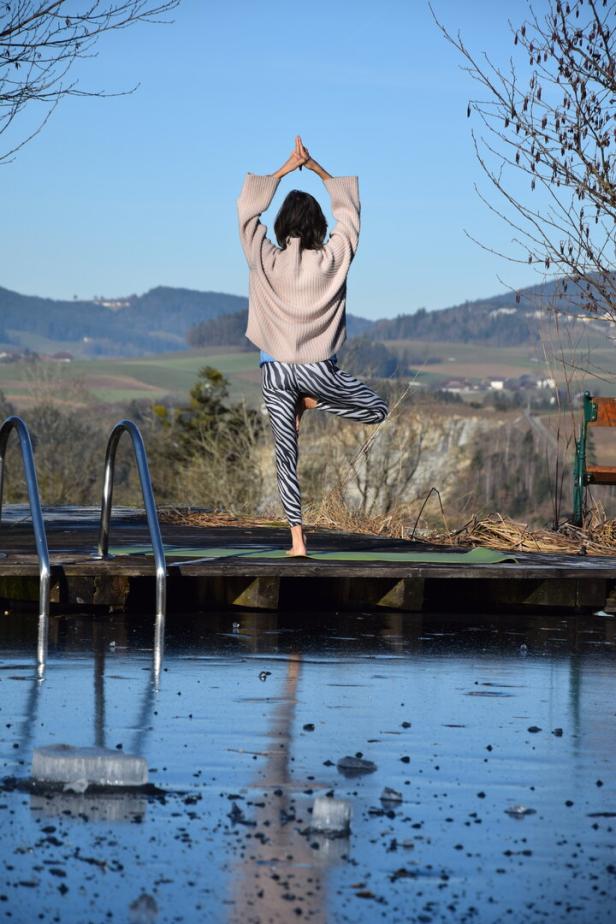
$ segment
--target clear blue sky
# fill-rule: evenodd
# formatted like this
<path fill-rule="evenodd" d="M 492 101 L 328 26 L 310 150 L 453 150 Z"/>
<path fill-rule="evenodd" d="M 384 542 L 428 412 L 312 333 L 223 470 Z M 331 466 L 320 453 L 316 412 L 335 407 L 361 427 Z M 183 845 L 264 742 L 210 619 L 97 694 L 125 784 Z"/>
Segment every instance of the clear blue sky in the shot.
<path fill-rule="evenodd" d="M 465 236 L 464 229 L 487 243 L 506 247 L 511 234 L 480 202 L 472 184 L 486 185 L 474 156 L 466 112 L 467 100 L 478 92 L 456 52 L 438 32 L 425 0 L 360 0 L 335 3 L 313 0 L 309 3 L 183 0 L 171 25 L 140 25 L 102 39 L 96 59 L 79 63 L 75 71 L 83 88 L 121 91 L 141 82 L 135 94 L 107 99 L 74 98 L 63 102 L 41 134 L 20 152 L 15 162 L 0 168 L 3 226 L 0 285 L 23 293 L 62 297 L 120 296 L 164 285 L 247 294 L 247 272 L 237 237 L 235 203 L 245 172 L 270 173 L 285 160 L 299 131 L 312 154 L 333 174 L 359 174 L 362 200 L 362 240 L 348 281 L 348 311 L 372 318 L 449 305 L 503 291 L 498 274 L 515 287 L 537 281 L 532 271 L 511 265 L 483 251 Z M 513 49 L 506 17 L 519 25 L 528 9 L 525 1 L 433 0 L 437 13 L 453 32 L 460 28 L 468 45 L 505 65 Z M 318 177 L 303 171 L 284 178 L 265 221 L 269 226 L 287 190 L 297 185 L 317 195 L 331 221 L 326 193 Z"/>

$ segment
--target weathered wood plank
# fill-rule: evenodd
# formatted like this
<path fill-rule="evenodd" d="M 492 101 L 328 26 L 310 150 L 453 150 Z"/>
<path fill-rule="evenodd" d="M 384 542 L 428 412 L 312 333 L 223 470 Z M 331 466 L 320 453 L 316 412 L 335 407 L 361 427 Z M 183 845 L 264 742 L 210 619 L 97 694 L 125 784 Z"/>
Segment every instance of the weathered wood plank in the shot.
<path fill-rule="evenodd" d="M 616 559 L 611 558 L 562 556 L 554 555 L 534 558 L 528 553 L 515 563 L 460 565 L 456 564 L 362 561 L 321 561 L 301 559 L 263 559 L 227 558 L 193 561 L 175 565 L 172 560 L 167 564 L 170 576 L 184 577 L 243 576 L 254 578 L 263 577 L 305 577 L 314 576 L 341 577 L 345 576 L 379 578 L 488 579 L 497 577 L 501 579 L 569 579 L 599 576 L 607 580 L 616 580 Z M 57 553 L 51 555 L 52 567 L 67 577 L 116 575 L 149 577 L 154 571 L 152 557 L 137 555 L 96 561 L 87 555 L 72 554 L 64 556 Z M 0 578 L 19 577 L 37 577 L 38 563 L 35 554 L 10 554 L 0 560 Z"/>
<path fill-rule="evenodd" d="M 462 565 L 429 563 L 415 564 L 384 562 L 320 562 L 281 560 L 214 559 L 180 566 L 169 563 L 168 574 L 177 578 L 213 577 L 218 576 L 255 578 L 270 577 L 314 577 L 343 578 L 351 575 L 355 578 L 428 579 L 488 580 L 493 578 L 517 580 L 558 579 L 590 579 L 600 577 L 606 580 L 616 580 L 616 564 L 611 560 L 595 560 L 590 568 L 585 561 L 580 565 L 558 560 L 548 563 L 522 561 L 517 564 L 510 563 L 466 566 Z M 52 556 L 52 566 L 68 579 L 83 577 L 149 577 L 154 574 L 152 560 L 143 556 L 99 562 L 72 557 L 64 562 L 59 556 Z M 35 556 L 22 555 L 0 560 L 0 579 L 14 577 L 33 578 L 38 576 L 38 563 Z"/>
<path fill-rule="evenodd" d="M 465 600 L 500 605 L 505 601 L 515 605 L 578 607 L 601 606 L 616 584 L 616 558 L 538 553 L 515 553 L 516 562 L 485 565 L 468 565 L 462 558 L 459 563 L 424 563 L 369 561 L 322 561 L 290 558 L 274 559 L 219 558 L 168 563 L 170 609 L 236 606 L 263 608 L 311 606 L 332 607 L 383 606 L 409 611 L 431 606 L 437 598 L 447 607 L 463 605 Z M 93 557 L 97 534 L 97 512 L 67 509 L 52 517 L 47 527 L 52 566 L 52 601 L 60 605 L 99 605 L 152 607 L 154 563 L 150 555 L 121 555 L 101 561 Z M 14 600 L 35 600 L 38 595 L 38 566 L 29 523 L 1 524 L 0 530 L 0 598 Z M 163 524 L 164 542 L 177 547 L 206 549 L 224 546 L 284 548 L 288 545 L 288 530 L 278 527 L 200 527 Z M 387 538 L 343 533 L 331 530 L 308 530 L 310 549 L 328 551 L 340 548 L 356 551 L 465 551 Z M 144 517 L 124 516 L 112 525 L 113 543 L 125 547 L 149 545 Z"/>

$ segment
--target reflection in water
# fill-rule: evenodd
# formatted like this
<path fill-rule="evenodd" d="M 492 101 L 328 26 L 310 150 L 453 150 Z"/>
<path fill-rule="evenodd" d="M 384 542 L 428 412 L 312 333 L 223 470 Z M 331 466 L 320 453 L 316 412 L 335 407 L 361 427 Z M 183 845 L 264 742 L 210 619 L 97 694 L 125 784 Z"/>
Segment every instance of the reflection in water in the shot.
<path fill-rule="evenodd" d="M 105 635 L 101 630 L 100 623 L 95 623 L 93 627 L 94 671 L 94 744 L 101 747 L 105 747 L 105 711 L 104 680 L 106 645 Z"/>
<path fill-rule="evenodd" d="M 151 620 L 73 618 L 50 621 L 50 658 L 44 685 L 39 684 L 30 659 L 37 626 L 29 620 L 0 622 L 1 758 L 6 776 L 27 776 L 33 747 L 62 741 L 118 747 L 144 756 L 165 797 L 153 802 L 141 794 L 29 796 L 0 790 L 1 859 L 7 872 L 3 893 L 15 922 L 25 907 L 31 920 L 128 920 L 144 895 L 162 922 L 279 922 L 292 920 L 372 922 L 377 919 L 397 921 L 608 921 L 616 894 L 613 869 L 616 724 L 613 703 L 615 622 L 531 616 L 458 617 L 351 614 L 302 616 L 255 613 L 209 613 L 201 619 L 176 617 L 167 627 L 165 663 L 159 674 L 152 648 Z M 305 834 L 314 797 L 332 791 L 354 805 L 351 836 L 337 841 Z M 335 769 L 338 758 L 359 753 L 376 764 L 376 772 L 348 780 Z M 402 793 L 403 803 L 384 808 L 379 798 L 386 785 Z"/>
<path fill-rule="evenodd" d="M 41 614 L 37 623 L 36 664 L 36 677 L 41 684 L 44 680 L 48 657 L 49 639 L 49 617 L 45 614 Z M 165 631 L 165 616 L 161 613 L 157 613 L 154 622 L 154 628 L 152 654 L 152 672 L 155 688 L 159 686 L 164 653 Z"/>
<path fill-rule="evenodd" d="M 31 794 L 30 799 L 30 810 L 36 819 L 46 819 L 57 817 L 78 819 L 82 821 L 111 823 L 120 822 L 140 823 L 144 818 L 148 804 L 146 797 L 139 793 L 124 792 L 118 793 L 105 793 L 85 794 L 56 792 L 43 794 Z"/>
<path fill-rule="evenodd" d="M 25 706 L 23 719 L 18 736 L 21 748 L 25 751 L 29 750 L 31 746 L 34 733 L 36 728 L 40 701 L 42 690 L 38 669 L 33 677 L 29 687 L 28 695 Z"/>
<path fill-rule="evenodd" d="M 229 920 L 235 922 L 288 922 L 291 913 L 308 916 L 311 921 L 325 921 L 325 891 L 323 879 L 323 865 L 330 866 L 348 850 L 348 839 L 309 838 L 301 833 L 301 828 L 309 828 L 309 815 L 299 825 L 294 793 L 303 783 L 292 780 L 289 766 L 293 751 L 293 727 L 301 667 L 301 655 L 295 651 L 288 659 L 285 683 L 280 699 L 274 710 L 267 734 L 269 745 L 265 762 L 252 784 L 253 789 L 265 790 L 263 798 L 259 799 L 255 816 L 256 828 L 268 833 L 254 842 L 253 848 L 244 858 L 233 879 L 234 904 Z M 317 790 L 323 785 L 310 781 L 310 789 Z"/>

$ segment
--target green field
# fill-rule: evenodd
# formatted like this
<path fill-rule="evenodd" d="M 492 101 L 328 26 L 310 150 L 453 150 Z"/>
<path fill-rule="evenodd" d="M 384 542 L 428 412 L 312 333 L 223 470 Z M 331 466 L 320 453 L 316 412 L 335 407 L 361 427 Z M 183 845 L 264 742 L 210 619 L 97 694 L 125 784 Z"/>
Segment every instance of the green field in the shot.
<path fill-rule="evenodd" d="M 385 341 L 386 346 L 394 352 L 408 351 L 412 354 L 422 354 L 428 357 L 439 357 L 441 361 L 437 363 L 413 363 L 419 381 L 429 386 L 437 386 L 451 379 L 467 379 L 474 382 L 496 379 L 515 378 L 528 374 L 538 378 L 552 377 L 562 385 L 566 375 L 575 379 L 575 390 L 600 387 L 601 395 L 616 394 L 616 369 L 614 345 L 606 339 L 599 344 L 569 346 L 561 352 L 549 344 L 524 345 L 502 348 L 486 345 L 437 341 Z M 599 378 L 593 378 L 592 371 L 599 374 Z"/>
<path fill-rule="evenodd" d="M 75 360 L 69 363 L 43 361 L 36 363 L 0 363 L 0 389 L 19 408 L 38 403 L 48 391 L 61 398 L 64 392 L 68 403 L 90 398 L 106 404 L 125 404 L 131 401 L 145 399 L 154 402 L 169 396 L 180 401 L 186 399 L 200 369 L 207 364 L 216 367 L 229 379 L 231 399 L 236 400 L 243 396 L 252 404 L 258 402 L 260 378 L 257 353 L 221 347 L 205 351 L 195 350 L 153 355 L 138 358 Z M 413 362 L 418 382 L 428 386 L 438 386 L 451 379 L 467 379 L 474 382 L 532 374 L 538 378 L 555 377 L 560 383 L 565 379 L 560 362 L 547 363 L 541 345 L 500 348 L 482 345 L 443 342 L 393 341 L 387 344 L 394 351 L 407 350 L 416 357 L 438 357 L 440 362 Z M 592 364 L 605 370 L 614 369 L 614 347 L 607 341 L 592 350 Z M 587 387 L 600 387 L 601 394 L 616 394 L 616 382 L 593 379 L 578 372 L 575 379 L 575 392 Z M 579 349 L 566 352 L 567 361 L 584 368 L 589 366 L 589 356 Z"/>
<path fill-rule="evenodd" d="M 47 382 L 56 394 L 65 388 L 68 401 L 74 386 L 78 385 L 97 400 L 106 403 L 124 403 L 141 399 L 156 401 L 169 396 L 182 400 L 186 399 L 200 369 L 207 364 L 216 367 L 229 379 L 231 397 L 236 398 L 245 393 L 248 400 L 257 400 L 259 378 L 258 355 L 253 352 L 233 352 L 212 350 L 207 352 L 195 351 L 155 355 L 141 358 L 76 360 L 70 363 L 43 362 L 34 364 L 26 363 L 0 363 L 0 387 L 7 397 L 18 406 L 32 404 L 45 388 Z"/>

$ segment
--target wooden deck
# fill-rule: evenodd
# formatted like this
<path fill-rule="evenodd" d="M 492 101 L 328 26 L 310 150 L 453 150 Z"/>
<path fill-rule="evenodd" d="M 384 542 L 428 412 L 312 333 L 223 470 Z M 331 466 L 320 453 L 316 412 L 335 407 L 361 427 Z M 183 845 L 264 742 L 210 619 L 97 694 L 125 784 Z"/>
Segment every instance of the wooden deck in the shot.
<path fill-rule="evenodd" d="M 168 559 L 168 611 L 189 611 L 230 606 L 332 610 L 382 606 L 409 611 L 434 610 L 487 610 L 504 607 L 545 606 L 577 610 L 602 609 L 616 596 L 616 558 L 536 553 L 513 553 L 517 561 L 486 564 L 447 562 L 329 561 L 305 559 L 256 559 L 239 556 L 185 561 L 179 552 Z M 146 610 L 154 608 L 154 559 L 146 554 L 118 555 L 103 561 L 94 559 L 99 512 L 90 508 L 60 508 L 44 511 L 52 568 L 52 602 L 62 607 L 101 605 Z M 38 599 L 38 566 L 31 526 L 25 508 L 6 508 L 0 528 L 0 598 L 10 605 Z M 280 528 L 199 527 L 161 524 L 164 543 L 180 548 L 202 549 L 204 557 L 213 548 L 243 546 L 288 548 L 288 530 Z M 308 529 L 310 552 L 339 550 L 365 552 L 428 551 L 442 547 L 362 535 Z M 111 547 L 148 546 L 149 537 L 144 517 L 138 512 L 121 510 L 112 518 Z"/>

